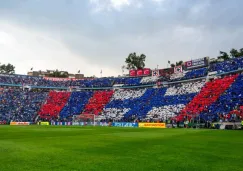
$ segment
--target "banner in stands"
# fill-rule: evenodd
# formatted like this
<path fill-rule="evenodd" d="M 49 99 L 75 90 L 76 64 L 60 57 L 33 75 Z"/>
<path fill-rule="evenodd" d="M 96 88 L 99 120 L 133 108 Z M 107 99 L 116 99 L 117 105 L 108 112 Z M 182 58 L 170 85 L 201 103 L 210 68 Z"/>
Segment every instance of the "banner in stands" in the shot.
<path fill-rule="evenodd" d="M 69 81 L 74 80 L 72 81 L 79 80 L 85 80 L 83 79 L 68 78 L 63 78 L 49 77 L 43 77 L 44 79 L 52 81 Z"/>
<path fill-rule="evenodd" d="M 95 126 L 93 125 L 98 126 L 109 126 L 109 123 L 105 122 L 94 122 L 96 123 L 92 122 L 52 122 L 51 125 L 60 125 L 64 126 L 68 125 L 79 126 Z"/>
<path fill-rule="evenodd" d="M 174 68 L 174 73 L 182 73 L 183 71 L 183 70 L 182 66 L 177 66 L 175 67 Z"/>
<path fill-rule="evenodd" d="M 159 70 L 153 70 L 152 72 L 152 76 L 159 76 L 160 75 Z"/>
<path fill-rule="evenodd" d="M 112 125 L 114 127 L 138 127 L 138 123 L 122 122 L 113 122 Z"/>
<path fill-rule="evenodd" d="M 170 75 L 174 73 L 174 68 L 168 68 L 164 69 L 159 69 L 159 75 L 162 76 L 166 76 Z"/>
<path fill-rule="evenodd" d="M 96 123 L 92 122 L 72 122 L 72 125 L 75 126 L 109 126 L 109 123 L 105 122 L 94 122 Z"/>
<path fill-rule="evenodd" d="M 8 123 L 5 121 L 0 121 L 0 125 L 4 125 Z"/>
<path fill-rule="evenodd" d="M 193 68 L 207 66 L 207 58 L 205 57 L 203 58 L 201 58 L 185 62 L 185 65 L 187 69 L 192 69 Z"/>
<path fill-rule="evenodd" d="M 143 74 L 143 70 L 141 69 L 139 70 L 137 70 L 137 76 L 142 76 Z"/>
<path fill-rule="evenodd" d="M 147 76 L 151 74 L 151 69 L 149 68 L 143 68 L 145 69 L 134 70 L 130 70 L 129 73 L 130 76 Z"/>
<path fill-rule="evenodd" d="M 138 123 L 139 127 L 150 128 L 166 128 L 166 124 L 164 123 L 139 123 L 139 125 Z"/>
<path fill-rule="evenodd" d="M 131 76 L 136 76 L 137 73 L 136 70 L 131 70 L 129 71 L 130 75 Z"/>
<path fill-rule="evenodd" d="M 109 126 L 109 123 L 107 122 L 94 122 L 96 123 L 90 122 L 80 122 L 80 125 L 83 126 L 95 126 L 93 125 L 98 126 Z"/>
<path fill-rule="evenodd" d="M 143 71 L 143 75 L 147 75 L 146 76 L 151 74 L 151 69 L 147 68 L 144 68 Z"/>
<path fill-rule="evenodd" d="M 72 125 L 72 122 L 52 122 L 51 125 Z"/>
<path fill-rule="evenodd" d="M 30 125 L 30 122 L 10 122 L 10 125 Z"/>
<path fill-rule="evenodd" d="M 40 125 L 50 125 L 49 122 L 40 122 Z"/>

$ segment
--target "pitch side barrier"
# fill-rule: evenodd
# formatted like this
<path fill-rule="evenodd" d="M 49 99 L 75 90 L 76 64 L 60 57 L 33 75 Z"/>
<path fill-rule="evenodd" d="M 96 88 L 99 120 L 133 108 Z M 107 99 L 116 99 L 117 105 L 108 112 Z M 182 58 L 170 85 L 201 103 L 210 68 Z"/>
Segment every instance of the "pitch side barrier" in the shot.
<path fill-rule="evenodd" d="M 51 125 L 68 126 L 110 126 L 111 124 L 107 122 L 51 122 Z"/>
<path fill-rule="evenodd" d="M 10 125 L 37 125 L 35 124 L 40 125 L 50 125 L 50 123 L 48 122 L 36 122 L 38 123 L 30 122 L 10 122 Z M 1 123 L 0 122 L 0 124 L 1 124 Z"/>
<path fill-rule="evenodd" d="M 113 122 L 112 125 L 114 127 L 138 127 L 138 123 L 122 122 Z"/>
<path fill-rule="evenodd" d="M 29 122 L 10 122 L 10 125 L 31 125 L 33 123 Z"/>
<path fill-rule="evenodd" d="M 132 127 L 147 128 L 166 128 L 166 124 L 164 123 L 138 123 L 122 122 L 113 122 L 112 125 L 114 127 Z"/>
<path fill-rule="evenodd" d="M 9 124 L 5 121 L 0 121 L 0 125 L 6 125 Z"/>

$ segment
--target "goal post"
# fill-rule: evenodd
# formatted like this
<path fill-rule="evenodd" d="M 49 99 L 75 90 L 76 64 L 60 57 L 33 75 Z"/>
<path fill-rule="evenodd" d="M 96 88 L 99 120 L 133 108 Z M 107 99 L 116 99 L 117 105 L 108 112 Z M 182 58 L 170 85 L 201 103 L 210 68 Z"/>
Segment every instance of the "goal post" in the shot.
<path fill-rule="evenodd" d="M 93 126 L 96 126 L 96 115 L 94 114 L 82 114 L 78 115 L 73 115 L 73 122 L 80 122 L 78 123 L 82 122 L 85 123 L 89 123 L 91 126 L 93 123 Z"/>

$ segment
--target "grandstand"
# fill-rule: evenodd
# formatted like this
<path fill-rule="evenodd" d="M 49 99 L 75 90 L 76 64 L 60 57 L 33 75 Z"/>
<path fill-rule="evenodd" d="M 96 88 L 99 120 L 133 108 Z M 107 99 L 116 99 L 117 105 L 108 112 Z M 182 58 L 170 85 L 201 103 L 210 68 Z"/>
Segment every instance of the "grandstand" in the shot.
<path fill-rule="evenodd" d="M 218 63 L 204 64 L 201 59 L 196 60 L 194 68 L 193 60 L 186 63 L 182 66 L 166 69 L 154 70 L 144 75 L 138 75 L 133 69 L 134 76 L 84 79 L 58 79 L 20 75 L 0 75 L 0 148 L 1 170 L 145 170 L 194 170 L 241 170 L 242 155 L 240 149 L 243 141 L 241 131 L 211 131 L 211 129 L 242 129 L 243 120 L 243 88 L 242 57 Z M 139 70 L 139 74 L 145 73 Z M 161 129 L 163 128 L 175 128 L 173 129 Z"/>
<path fill-rule="evenodd" d="M 243 100 L 242 96 L 243 80 L 242 70 L 243 62 L 243 57 L 239 57 L 227 61 L 204 65 L 193 68 L 187 64 L 183 71 L 171 73 L 165 75 L 161 70 L 159 75 L 155 75 L 151 74 L 146 76 L 122 77 L 98 78 L 90 79 L 74 80 L 70 79 L 58 81 L 43 78 L 24 75 L 0 75 L 0 98 L 1 102 L 0 107 L 0 121 L 5 122 L 15 121 L 22 122 L 53 121 L 72 121 L 73 115 L 86 114 L 95 114 L 98 121 L 115 121 L 138 122 L 144 121 L 149 122 L 168 122 L 169 119 L 177 122 L 194 119 L 200 119 L 205 121 L 216 122 L 223 120 L 231 121 L 237 118 L 229 112 L 238 111 L 237 119 L 240 120 L 242 112 Z"/>

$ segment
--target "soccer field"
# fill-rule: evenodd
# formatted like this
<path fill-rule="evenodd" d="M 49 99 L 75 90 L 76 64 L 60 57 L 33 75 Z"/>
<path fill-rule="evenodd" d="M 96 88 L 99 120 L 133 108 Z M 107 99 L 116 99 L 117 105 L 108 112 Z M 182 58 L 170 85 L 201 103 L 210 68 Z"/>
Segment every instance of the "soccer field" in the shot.
<path fill-rule="evenodd" d="M 188 129 L 153 129 L 131 128 L 95 127 L 31 126 L 0 126 L 0 171 L 9 170 L 44 170 L 42 171 L 51 170 L 95 170 L 127 170 L 178 170 L 235 170 L 243 170 L 242 162 L 243 160 L 243 131 L 210 130 Z"/>

